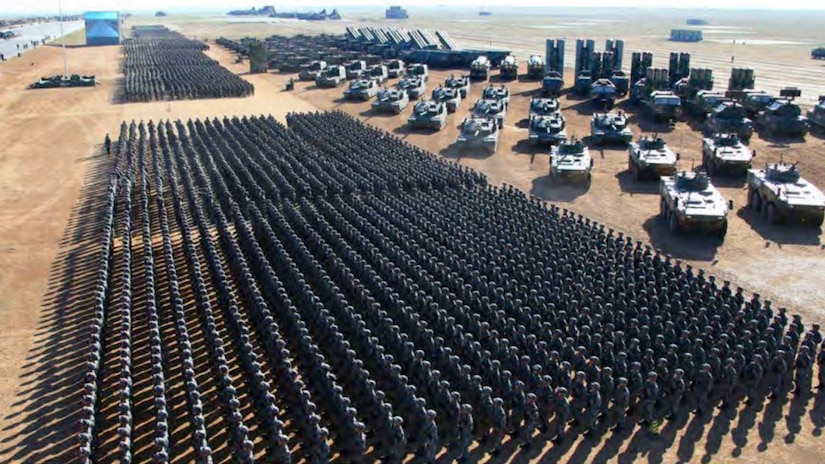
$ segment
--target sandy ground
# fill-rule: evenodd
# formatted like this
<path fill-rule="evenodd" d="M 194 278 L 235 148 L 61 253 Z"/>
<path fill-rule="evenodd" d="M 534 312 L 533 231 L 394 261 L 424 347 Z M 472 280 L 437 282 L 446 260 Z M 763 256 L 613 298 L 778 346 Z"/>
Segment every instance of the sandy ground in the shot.
<path fill-rule="evenodd" d="M 625 174 L 626 152 L 617 149 L 597 152 L 593 185 L 587 190 L 553 183 L 548 176 L 547 151 L 532 152 L 519 142 L 528 134 L 519 121 L 526 117 L 529 95 L 537 83 L 511 83 L 514 96 L 498 153 L 484 158 L 461 158 L 448 146 L 456 139 L 458 124 L 482 88 L 477 84 L 444 130 L 436 134 L 409 132 L 403 126 L 410 109 L 398 117 L 372 116 L 366 104 L 341 103 L 342 89 L 322 90 L 300 83 L 293 94 L 281 91 L 287 75 L 244 75 L 257 88 L 254 98 L 118 105 L 110 102 L 118 81 L 118 47 L 69 48 L 70 68 L 84 74 L 97 74 L 103 84 L 94 89 L 24 90 L 36 77 L 57 73 L 62 66 L 59 48 L 46 46 L 33 51 L 24 59 L 0 64 L 0 232 L 0 370 L 0 462 L 68 462 L 75 429 L 72 405 L 61 400 L 77 393 L 77 385 L 66 381 L 83 361 L 66 355 L 77 342 L 79 312 L 83 309 L 82 293 L 76 287 L 89 272 L 86 259 L 93 248 L 96 230 L 84 226 L 94 214 L 93 192 L 106 159 L 99 154 L 103 134 L 116 132 L 121 121 L 264 113 L 282 117 L 286 112 L 336 108 L 351 112 L 420 146 L 481 170 L 495 183 L 504 182 L 605 223 L 771 299 L 805 315 L 807 321 L 822 321 L 825 275 L 820 230 L 770 227 L 741 208 L 745 201 L 742 185 L 724 184 L 723 193 L 737 203 L 727 240 L 720 248 L 700 238 L 671 238 L 654 216 L 658 202 L 654 186 L 631 182 Z M 769 406 L 759 411 L 717 416 L 710 424 L 691 419 L 684 427 L 665 426 L 660 440 L 648 440 L 642 434 L 604 439 L 603 443 L 583 441 L 526 454 L 516 452 L 511 462 L 776 462 L 812 464 L 821 462 L 824 399 L 821 395 L 814 401 Z M 783 152 L 787 161 L 799 161 L 807 178 L 825 187 L 825 169 L 819 159 L 823 140 L 810 135 L 805 142 L 753 139 L 759 162 L 777 159 Z M 295 29 L 273 26 L 168 19 L 188 35 L 264 35 Z M 683 168 L 699 157 L 700 135 L 683 123 L 662 136 L 682 153 Z M 570 134 L 586 135 L 589 116 L 587 106 L 566 98 L 562 103 Z M 813 66 L 802 59 L 801 46 L 770 48 L 770 59 L 791 70 Z M 447 28 L 460 43 L 485 25 L 456 22 Z M 227 51 L 214 50 L 209 53 L 240 74 L 246 70 Z M 634 134 L 662 130 L 639 121 L 633 123 Z M 447 71 L 432 75 L 429 89 L 446 77 Z M 810 32 L 803 21 L 793 34 Z"/>

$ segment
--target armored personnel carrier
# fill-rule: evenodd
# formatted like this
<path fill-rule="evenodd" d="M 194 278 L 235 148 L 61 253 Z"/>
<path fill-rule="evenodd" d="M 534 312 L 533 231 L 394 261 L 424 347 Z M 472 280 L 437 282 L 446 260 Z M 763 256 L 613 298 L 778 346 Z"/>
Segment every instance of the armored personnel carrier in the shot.
<path fill-rule="evenodd" d="M 566 122 L 561 112 L 558 111 L 548 115 L 531 115 L 529 121 L 529 130 L 528 141 L 531 146 L 543 146 L 555 144 L 567 139 L 567 135 L 565 131 Z"/>
<path fill-rule="evenodd" d="M 397 78 L 403 76 L 405 72 L 405 64 L 403 60 L 397 59 L 392 59 L 384 62 L 384 64 L 387 68 L 389 78 Z"/>
<path fill-rule="evenodd" d="M 562 179 L 578 180 L 589 184 L 591 180 L 591 172 L 594 163 L 587 146 L 580 140 L 574 138 L 570 140 L 565 139 L 556 146 L 554 146 L 551 155 L 551 160 L 550 173 L 553 178 L 557 179 L 564 178 Z"/>
<path fill-rule="evenodd" d="M 367 70 L 366 77 L 376 81 L 379 85 L 387 82 L 389 76 L 387 67 L 381 64 L 372 66 Z"/>
<path fill-rule="evenodd" d="M 466 98 L 468 94 L 471 85 L 470 81 L 470 77 L 466 75 L 457 77 L 451 75 L 445 82 L 445 87 L 458 89 L 462 98 Z"/>
<path fill-rule="evenodd" d="M 472 118 L 488 118 L 494 120 L 497 124 L 499 128 L 502 128 L 507 109 L 502 101 L 493 99 L 482 99 L 477 100 L 472 110 Z"/>
<path fill-rule="evenodd" d="M 344 66 L 339 65 L 337 66 L 330 66 L 319 74 L 315 81 L 317 86 L 321 88 L 330 88 L 337 87 L 346 80 L 346 71 Z"/>
<path fill-rule="evenodd" d="M 409 75 L 403 78 L 398 82 L 397 87 L 406 91 L 410 99 L 419 99 L 426 91 L 426 83 L 421 77 L 414 77 Z"/>
<path fill-rule="evenodd" d="M 500 78 L 508 80 L 514 80 L 518 78 L 518 62 L 514 55 L 508 55 L 502 61 L 499 67 Z"/>
<path fill-rule="evenodd" d="M 645 103 L 648 110 L 654 120 L 661 121 L 675 122 L 678 117 L 681 100 L 676 94 L 670 91 L 652 91 Z"/>
<path fill-rule="evenodd" d="M 595 113 L 591 119 L 591 139 L 596 144 L 614 143 L 623 144 L 629 144 L 632 140 L 632 133 L 630 129 L 627 125 L 627 117 L 621 110 L 617 113 Z"/>
<path fill-rule="evenodd" d="M 642 136 L 635 142 L 630 144 L 628 148 L 628 169 L 636 181 L 646 177 L 658 179 L 661 176 L 671 176 L 676 173 L 679 154 L 670 149 L 662 138 L 657 136 L 652 137 L 646 136 Z"/>
<path fill-rule="evenodd" d="M 365 73 L 366 75 L 367 67 L 366 61 L 360 60 L 355 60 L 346 65 L 346 78 L 350 80 L 355 79 L 361 78 Z"/>
<path fill-rule="evenodd" d="M 807 111 L 807 119 L 812 130 L 815 126 L 821 130 L 825 130 L 825 96 L 820 96 L 817 105 L 811 110 Z"/>
<path fill-rule="evenodd" d="M 700 231 L 712 234 L 724 241 L 728 226 L 727 215 L 732 206 L 710 182 L 708 176 L 702 171 L 691 172 L 683 171 L 677 173 L 673 176 L 663 176 L 660 181 L 660 215 L 666 222 L 671 233 L 676 234 L 692 230 Z"/>
<path fill-rule="evenodd" d="M 759 114 L 771 103 L 775 100 L 774 96 L 763 91 L 748 89 L 741 92 L 741 102 L 750 117 L 753 118 Z"/>
<path fill-rule="evenodd" d="M 482 80 L 486 81 L 489 77 L 491 66 L 489 59 L 485 56 L 481 55 L 472 62 L 470 66 L 470 78 L 473 80 Z"/>
<path fill-rule="evenodd" d="M 790 219 L 807 222 L 818 227 L 822 226 L 825 213 L 825 196 L 822 191 L 802 178 L 796 164 L 779 163 L 766 165 L 764 169 L 750 169 L 747 174 L 748 196 L 748 205 L 756 211 L 761 212 L 771 224 L 778 224 Z"/>
<path fill-rule="evenodd" d="M 603 108 L 610 109 L 614 106 L 617 95 L 617 90 L 615 84 L 609 79 L 598 79 L 592 83 L 590 92 L 592 104 L 597 108 Z"/>
<path fill-rule="evenodd" d="M 716 175 L 728 173 L 735 173 L 744 174 L 751 166 L 751 162 L 755 155 L 755 152 L 742 142 L 736 133 L 717 133 L 710 137 L 703 138 L 702 145 L 702 164 L 706 172 L 710 175 Z"/>
<path fill-rule="evenodd" d="M 537 80 L 542 78 L 544 74 L 545 70 L 545 63 L 543 59 L 538 55 L 531 55 L 527 63 L 527 77 L 530 79 Z"/>
<path fill-rule="evenodd" d="M 315 60 L 317 61 L 312 61 L 307 65 L 303 66 L 299 74 L 299 79 L 302 81 L 315 81 L 320 74 L 327 68 L 327 63 L 324 61 Z"/>
<path fill-rule="evenodd" d="M 432 100 L 423 100 L 415 103 L 412 114 L 408 119 L 408 126 L 415 129 L 432 129 L 437 131 L 442 129 L 446 123 L 448 113 L 445 103 Z"/>
<path fill-rule="evenodd" d="M 417 63 L 412 63 L 407 66 L 406 71 L 406 75 L 409 77 L 416 77 L 421 79 L 425 83 L 427 82 L 429 77 L 428 66 L 427 64 Z"/>
<path fill-rule="evenodd" d="M 753 132 L 753 122 L 747 116 L 747 112 L 741 104 L 733 101 L 723 101 L 716 106 L 709 114 L 704 126 L 704 130 L 709 134 L 722 133 L 736 133 L 742 140 L 749 140 Z"/>
<path fill-rule="evenodd" d="M 499 126 L 494 119 L 481 117 L 482 118 L 471 117 L 464 120 L 461 125 L 461 132 L 457 139 L 456 144 L 459 148 L 468 149 L 479 148 L 491 154 L 497 150 L 499 138 Z"/>
<path fill-rule="evenodd" d="M 482 99 L 493 99 L 497 100 L 502 101 L 505 106 L 505 108 L 509 108 L 510 92 L 509 88 L 504 85 L 497 86 L 499 87 L 490 86 L 484 87 L 482 95 Z"/>
<path fill-rule="evenodd" d="M 530 116 L 536 115 L 538 116 L 551 115 L 559 111 L 560 106 L 558 98 L 537 98 L 533 97 L 531 99 L 529 112 Z"/>
<path fill-rule="evenodd" d="M 786 136 L 797 137 L 803 137 L 809 132 L 809 127 L 807 119 L 801 115 L 801 108 L 789 99 L 778 99 L 770 103 L 758 117 L 756 123 L 760 130 L 769 133 Z"/>
<path fill-rule="evenodd" d="M 549 96 L 557 96 L 561 94 L 564 86 L 563 76 L 557 71 L 550 70 L 546 73 L 542 80 L 542 94 Z"/>
<path fill-rule="evenodd" d="M 379 87 L 375 80 L 363 78 L 365 79 L 356 79 L 350 82 L 350 85 L 348 89 L 344 91 L 344 98 L 348 100 L 361 100 L 366 101 L 377 95 Z"/>
<path fill-rule="evenodd" d="M 409 105 L 409 98 L 406 90 L 398 88 L 391 88 L 378 91 L 376 99 L 372 104 L 372 110 L 380 112 L 391 112 L 395 114 L 399 114 Z"/>
<path fill-rule="evenodd" d="M 443 103 L 446 105 L 448 112 L 455 112 L 460 104 L 461 100 L 461 94 L 459 89 L 439 86 L 432 91 L 432 100 Z"/>

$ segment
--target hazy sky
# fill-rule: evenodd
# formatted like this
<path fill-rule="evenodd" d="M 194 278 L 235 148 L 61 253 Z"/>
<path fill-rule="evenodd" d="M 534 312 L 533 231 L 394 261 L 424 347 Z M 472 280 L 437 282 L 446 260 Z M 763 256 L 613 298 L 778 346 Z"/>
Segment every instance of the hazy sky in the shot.
<path fill-rule="evenodd" d="M 328 7 L 338 7 L 345 11 L 347 5 L 383 7 L 395 3 L 410 7 L 433 7 L 439 5 L 446 5 L 452 8 L 466 6 L 473 9 L 480 7 L 499 8 L 506 6 L 551 7 L 576 6 L 580 7 L 601 6 L 620 7 L 624 6 L 637 7 L 669 6 L 676 2 L 659 0 L 513 0 L 509 1 L 495 0 L 418 0 L 407 2 L 392 0 L 303 0 L 299 1 L 253 0 L 62 0 L 64 11 L 73 12 L 93 10 L 148 11 L 160 10 L 177 11 L 195 9 L 228 10 L 234 8 L 247 8 L 252 6 L 271 5 L 280 10 L 289 10 L 319 6 Z M 768 2 L 764 0 L 690 0 L 684 4 L 692 8 L 741 8 L 745 9 L 764 8 L 791 9 L 825 9 L 825 3 L 812 0 L 783 0 Z M 0 16 L 5 13 L 40 12 L 57 11 L 58 0 L 0 0 Z"/>

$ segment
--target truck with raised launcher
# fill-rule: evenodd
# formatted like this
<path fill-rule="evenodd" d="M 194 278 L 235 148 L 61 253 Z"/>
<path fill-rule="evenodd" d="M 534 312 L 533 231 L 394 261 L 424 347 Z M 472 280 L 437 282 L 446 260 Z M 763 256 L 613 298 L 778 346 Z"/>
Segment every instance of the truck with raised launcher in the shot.
<path fill-rule="evenodd" d="M 377 93 L 375 101 L 373 101 L 372 106 L 373 111 L 380 112 L 390 112 L 395 114 L 399 114 L 409 105 L 409 98 L 406 90 L 398 88 L 390 88 L 388 89 L 382 89 Z"/>
<path fill-rule="evenodd" d="M 335 66 L 331 66 L 327 68 L 319 74 L 315 81 L 318 88 L 332 88 L 337 87 L 346 80 L 346 70 L 344 66 L 339 65 Z"/>
<path fill-rule="evenodd" d="M 672 176 L 663 176 L 660 180 L 660 215 L 665 221 L 672 235 L 690 231 L 698 231 L 711 234 L 723 241 L 726 235 L 728 226 L 727 213 L 733 209 L 732 201 L 728 202 L 717 189 L 713 186 L 705 171 L 681 171 Z"/>
<path fill-rule="evenodd" d="M 755 156 L 755 152 L 745 145 L 736 133 L 717 133 L 702 139 L 702 164 L 705 170 L 709 175 L 738 174 L 744 175 L 751 166 L 751 162 Z"/>
<path fill-rule="evenodd" d="M 464 120 L 461 124 L 461 132 L 457 139 L 456 144 L 463 151 L 479 148 L 486 152 L 493 154 L 497 150 L 499 139 L 500 128 L 494 119 L 470 117 Z"/>
<path fill-rule="evenodd" d="M 671 176 L 676 173 L 679 154 L 673 151 L 660 136 L 641 136 L 637 141 L 630 144 L 628 148 L 628 170 L 636 181 L 645 178 L 651 178 L 658 179 L 662 176 Z"/>
<path fill-rule="evenodd" d="M 620 111 L 616 113 L 595 113 L 591 119 L 591 139 L 594 144 L 599 145 L 613 143 L 625 145 L 630 143 L 633 137 L 631 129 L 628 126 L 627 115 Z"/>
<path fill-rule="evenodd" d="M 803 179 L 795 163 L 791 164 L 781 162 L 774 164 L 766 164 L 763 169 L 752 169 L 748 170 L 746 182 L 748 186 L 748 206 L 757 212 L 761 213 L 770 224 L 778 224 L 791 220 L 806 222 L 817 227 L 821 227 L 825 216 L 825 196 L 821 190 Z"/>
<path fill-rule="evenodd" d="M 555 179 L 566 179 L 583 182 L 587 184 L 591 182 L 592 175 L 591 174 L 594 163 L 587 146 L 580 140 L 573 138 L 569 140 L 565 139 L 552 149 L 551 156 L 550 174 Z"/>

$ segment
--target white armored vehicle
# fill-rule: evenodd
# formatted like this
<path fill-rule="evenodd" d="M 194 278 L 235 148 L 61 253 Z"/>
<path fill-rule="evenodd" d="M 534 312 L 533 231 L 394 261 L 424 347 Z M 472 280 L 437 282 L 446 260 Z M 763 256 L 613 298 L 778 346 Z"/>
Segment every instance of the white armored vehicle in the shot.
<path fill-rule="evenodd" d="M 397 85 L 398 88 L 406 90 L 410 99 L 418 99 L 426 92 L 426 82 L 421 78 L 412 76 L 408 75 L 400 80 Z"/>
<path fill-rule="evenodd" d="M 509 105 L 510 95 L 510 91 L 508 87 L 504 85 L 497 86 L 499 87 L 490 86 L 484 87 L 482 97 L 484 99 L 494 99 L 502 101 L 507 108 Z"/>
<path fill-rule="evenodd" d="M 756 153 L 743 143 L 737 134 L 733 133 L 717 133 L 711 137 L 703 138 L 702 145 L 702 163 L 704 168 L 708 174 L 713 176 L 725 173 L 735 173 L 743 175 L 751 168 L 751 162 Z"/>
<path fill-rule="evenodd" d="M 490 118 L 478 118 L 472 117 L 464 120 L 461 125 L 461 132 L 455 144 L 461 148 L 472 149 L 479 148 L 491 154 L 497 150 L 499 138 L 499 128 L 495 120 Z"/>
<path fill-rule="evenodd" d="M 450 88 L 455 88 L 459 90 L 462 98 L 466 98 L 469 92 L 470 86 L 471 84 L 469 76 L 462 76 L 456 77 L 452 75 L 445 80 L 445 87 Z"/>
<path fill-rule="evenodd" d="M 432 93 L 432 99 L 436 101 L 444 103 L 450 113 L 455 112 L 460 104 L 462 96 L 459 89 L 440 86 L 434 89 Z"/>
<path fill-rule="evenodd" d="M 412 128 L 417 129 L 421 128 L 426 129 L 432 129 L 437 131 L 442 129 L 446 123 L 447 115 L 448 114 L 446 104 L 432 100 L 422 100 L 415 104 L 412 114 L 408 119 L 408 125 Z"/>
<path fill-rule="evenodd" d="M 322 71 L 315 80 L 317 86 L 321 88 L 328 88 L 337 87 L 346 80 L 346 71 L 344 66 L 337 65 L 339 66 L 331 66 Z"/>
<path fill-rule="evenodd" d="M 591 173 L 593 165 L 593 160 L 586 145 L 581 141 L 574 138 L 570 140 L 564 140 L 552 149 L 550 172 L 551 176 L 557 179 L 562 178 L 581 181 L 588 183 L 591 181 Z"/>
<path fill-rule="evenodd" d="M 630 129 L 627 125 L 628 123 L 627 117 L 621 110 L 617 113 L 597 113 L 592 116 L 591 121 L 591 138 L 594 143 L 598 145 L 608 143 L 629 144 L 632 140 L 632 133 Z"/>
<path fill-rule="evenodd" d="M 385 112 L 391 112 L 395 114 L 399 114 L 409 105 L 409 98 L 405 89 L 391 88 L 389 89 L 383 89 L 378 92 L 375 100 L 372 104 L 372 108 L 374 111 Z"/>
<path fill-rule="evenodd" d="M 711 183 L 706 173 L 702 171 L 681 171 L 672 176 L 663 176 L 660 181 L 660 214 L 665 220 L 671 233 L 676 234 L 686 231 L 700 231 L 712 234 L 721 240 L 725 237 L 728 224 L 727 215 L 732 206 Z"/>
<path fill-rule="evenodd" d="M 496 122 L 499 128 L 502 128 L 507 109 L 505 105 L 502 101 L 493 99 L 482 99 L 477 100 L 472 110 L 472 114 L 473 118 L 491 118 Z"/>
<path fill-rule="evenodd" d="M 656 136 L 652 137 L 644 136 L 639 138 L 636 142 L 630 144 L 628 148 L 628 169 L 636 181 L 646 176 L 657 179 L 661 176 L 671 176 L 676 173 L 679 154 L 670 149 L 662 138 Z"/>
<path fill-rule="evenodd" d="M 536 115 L 539 116 L 550 115 L 558 111 L 559 111 L 560 106 L 558 98 L 553 97 L 547 98 L 535 98 L 531 98 L 529 112 L 530 116 Z"/>
<path fill-rule="evenodd" d="M 299 79 L 302 81 L 315 81 L 320 74 L 327 68 L 327 63 L 324 61 L 312 61 L 307 65 L 302 67 L 299 73 Z"/>
<path fill-rule="evenodd" d="M 822 191 L 802 178 L 796 164 L 780 163 L 776 164 L 767 164 L 764 169 L 750 169 L 747 174 L 748 196 L 748 205 L 757 212 L 761 212 L 768 221 L 773 224 L 778 224 L 790 219 L 807 222 L 818 227 L 822 225 L 825 212 L 825 196 Z"/>
<path fill-rule="evenodd" d="M 361 100 L 366 101 L 377 95 L 379 88 L 375 80 L 363 78 L 365 79 L 357 79 L 350 82 L 350 87 L 344 91 L 344 97 L 348 100 Z"/>

